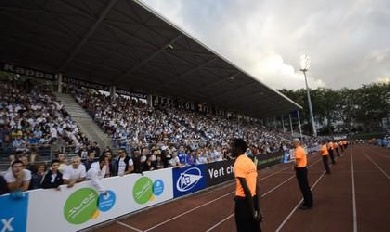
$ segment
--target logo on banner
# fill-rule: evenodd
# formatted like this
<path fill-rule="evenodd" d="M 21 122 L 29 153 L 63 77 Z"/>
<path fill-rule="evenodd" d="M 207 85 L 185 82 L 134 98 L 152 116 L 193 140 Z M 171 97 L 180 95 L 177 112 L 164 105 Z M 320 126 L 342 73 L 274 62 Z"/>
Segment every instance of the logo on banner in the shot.
<path fill-rule="evenodd" d="M 196 167 L 192 167 L 181 173 L 176 183 L 176 187 L 178 191 L 182 192 L 186 192 L 190 190 L 195 187 L 199 180 L 203 178 L 202 174 L 200 169 Z"/>
<path fill-rule="evenodd" d="M 114 192 L 108 191 L 105 195 L 103 194 L 99 195 L 94 189 L 88 188 L 82 188 L 71 194 L 68 198 L 65 203 L 64 210 L 64 214 L 65 218 L 69 223 L 76 224 L 80 224 L 85 222 L 91 219 L 95 219 L 99 217 L 100 211 L 104 212 L 109 210 L 115 205 L 116 197 Z"/>
<path fill-rule="evenodd" d="M 156 198 L 154 197 L 157 196 L 163 193 L 164 191 L 164 182 L 161 180 L 156 180 L 153 184 L 153 182 L 150 178 L 146 177 L 141 177 L 143 178 L 138 179 L 134 185 L 133 188 L 133 198 L 135 202 L 141 205 L 147 203 L 148 201 L 152 201 Z"/>
<path fill-rule="evenodd" d="M 107 193 L 105 194 L 101 194 L 98 199 L 98 208 L 101 210 L 99 211 L 105 212 L 109 210 L 114 206 L 116 201 L 116 197 L 115 193 L 111 191 L 107 191 Z"/>
<path fill-rule="evenodd" d="M 156 196 L 157 196 L 163 193 L 164 189 L 164 182 L 161 180 L 156 180 L 154 183 L 153 187 L 153 191 Z"/>
<path fill-rule="evenodd" d="M 2 225 L 3 225 L 2 228 L 1 232 L 6 231 L 14 231 L 13 224 L 12 226 L 12 222 L 14 218 L 13 216 L 12 218 L 6 219 L 1 219 Z"/>
<path fill-rule="evenodd" d="M 0 232 L 19 231 L 26 231 L 27 212 L 28 198 L 28 193 L 26 193 L 26 197 L 16 200 L 9 195 L 5 196 L 0 196 L 0 208 L 3 210 L 0 210 Z"/>
<path fill-rule="evenodd" d="M 15 74 L 19 74 L 23 76 L 30 77 L 43 78 L 47 79 L 54 80 L 54 74 L 44 72 L 33 69 L 5 63 L 6 64 L 0 63 L 1 65 L 0 69 L 4 70 L 2 71 L 10 72 Z"/>

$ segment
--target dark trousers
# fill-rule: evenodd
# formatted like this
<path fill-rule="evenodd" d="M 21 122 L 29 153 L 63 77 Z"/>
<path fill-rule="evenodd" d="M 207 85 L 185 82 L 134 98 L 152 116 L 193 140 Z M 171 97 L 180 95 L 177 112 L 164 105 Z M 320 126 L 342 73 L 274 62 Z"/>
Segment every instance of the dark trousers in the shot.
<path fill-rule="evenodd" d="M 345 152 L 344 151 L 344 145 L 340 145 L 341 153 Z"/>
<path fill-rule="evenodd" d="M 330 173 L 330 170 L 328 162 L 328 155 L 322 155 L 322 158 L 326 173 Z"/>
<path fill-rule="evenodd" d="M 340 148 L 334 148 L 334 153 L 338 155 L 336 156 L 340 156 L 339 149 Z"/>
<path fill-rule="evenodd" d="M 312 207 L 313 203 L 312 197 L 312 193 L 309 185 L 307 175 L 308 171 L 306 167 L 297 167 L 295 168 L 296 172 L 296 176 L 298 180 L 300 190 L 302 194 L 303 198 L 303 205 L 310 207 Z"/>
<path fill-rule="evenodd" d="M 234 200 L 235 202 L 234 215 L 236 226 L 237 232 L 261 232 L 260 223 L 260 221 L 253 219 L 252 213 L 252 209 L 249 206 L 247 202 L 245 197 L 235 197 Z M 256 208 L 256 203 L 255 206 Z"/>
<path fill-rule="evenodd" d="M 332 149 L 329 149 L 328 151 L 332 164 L 335 164 L 336 163 L 334 157 L 334 153 Z"/>

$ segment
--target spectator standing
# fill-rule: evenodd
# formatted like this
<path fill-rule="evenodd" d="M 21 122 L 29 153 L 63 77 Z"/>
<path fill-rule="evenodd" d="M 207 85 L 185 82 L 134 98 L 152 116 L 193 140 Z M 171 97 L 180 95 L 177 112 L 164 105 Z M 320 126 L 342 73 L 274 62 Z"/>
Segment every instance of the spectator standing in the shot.
<path fill-rule="evenodd" d="M 25 169 L 23 162 L 19 160 L 15 160 L 12 164 L 11 166 L 11 170 L 7 171 L 4 176 L 5 181 L 6 180 L 9 192 L 23 191 L 24 192 L 28 190 L 30 184 L 31 178 L 31 173 L 29 170 Z"/>
<path fill-rule="evenodd" d="M 75 183 L 81 182 L 81 181 L 85 180 L 86 176 L 86 169 L 84 165 L 82 163 L 81 165 L 81 160 L 79 156 L 74 156 L 72 159 L 72 164 L 66 168 L 63 174 L 64 183 L 67 184 L 67 187 L 73 187 Z"/>
<path fill-rule="evenodd" d="M 148 155 L 146 160 L 143 164 L 143 168 L 142 171 L 152 171 L 156 169 L 155 164 L 155 162 L 153 160 L 151 155 Z"/>
<path fill-rule="evenodd" d="M 58 160 L 52 160 L 51 165 L 51 169 L 47 172 L 43 178 L 41 185 L 42 188 L 47 189 L 51 188 L 55 188 L 58 190 L 60 190 L 60 185 L 64 184 L 63 175 L 59 170 L 60 165 L 60 161 Z"/>
<path fill-rule="evenodd" d="M 37 171 L 33 171 L 32 173 L 32 176 L 29 190 L 37 189 L 41 188 L 41 182 L 42 182 L 44 177 L 46 173 L 46 166 L 44 163 L 40 163 L 35 165 L 37 167 L 33 169 Z"/>
<path fill-rule="evenodd" d="M 107 191 L 106 188 L 102 185 L 101 180 L 106 177 L 105 173 L 105 169 L 106 171 L 109 164 L 109 160 L 107 156 L 103 155 L 99 157 L 99 161 L 95 162 L 91 165 L 91 167 L 87 173 L 87 179 L 91 180 L 91 183 L 93 187 L 97 189 L 99 193 L 103 193 L 104 195 Z"/>
<path fill-rule="evenodd" d="M 65 173 L 63 172 L 67 169 L 68 165 L 68 161 L 66 156 L 67 155 L 63 153 L 59 153 L 57 156 L 57 158 L 60 164 L 58 169 L 61 173 Z"/>
<path fill-rule="evenodd" d="M 90 152 L 87 157 L 85 161 L 83 163 L 86 168 L 86 172 L 87 171 L 91 168 L 92 163 L 96 162 L 95 161 L 95 152 Z"/>
<path fill-rule="evenodd" d="M 161 154 L 157 154 L 156 156 L 156 160 L 155 165 L 156 169 L 161 169 L 165 167 L 161 157 Z"/>
<path fill-rule="evenodd" d="M 182 165 L 178 156 L 177 155 L 177 151 L 175 151 L 172 153 L 172 157 L 169 161 L 169 165 L 172 167 L 182 167 Z"/>
<path fill-rule="evenodd" d="M 134 171 L 134 165 L 133 161 L 129 155 L 128 155 L 124 149 L 119 149 L 118 152 L 118 156 L 115 165 L 115 170 L 117 170 L 116 176 L 123 176 L 127 174 L 129 174 Z"/>

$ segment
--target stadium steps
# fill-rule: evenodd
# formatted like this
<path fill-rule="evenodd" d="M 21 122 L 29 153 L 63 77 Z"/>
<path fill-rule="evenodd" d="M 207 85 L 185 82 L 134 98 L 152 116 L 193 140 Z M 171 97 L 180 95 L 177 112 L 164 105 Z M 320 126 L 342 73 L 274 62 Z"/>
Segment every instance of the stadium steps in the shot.
<path fill-rule="evenodd" d="M 101 129 L 97 125 L 92 119 L 88 113 L 82 108 L 70 94 L 66 94 L 55 92 L 57 99 L 63 103 L 66 111 L 76 123 L 80 129 L 81 132 L 85 134 L 90 141 L 96 141 L 102 151 L 103 151 L 106 146 L 112 147 L 112 142 L 108 135 Z"/>

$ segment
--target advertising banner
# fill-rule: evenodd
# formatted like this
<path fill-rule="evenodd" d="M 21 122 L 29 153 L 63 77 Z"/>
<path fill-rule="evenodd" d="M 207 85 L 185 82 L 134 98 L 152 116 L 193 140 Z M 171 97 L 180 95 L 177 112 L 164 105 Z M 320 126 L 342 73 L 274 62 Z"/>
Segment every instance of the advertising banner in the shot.
<path fill-rule="evenodd" d="M 7 72 L 13 73 L 14 74 L 18 74 L 22 76 L 38 78 L 46 79 L 50 80 L 54 80 L 55 78 L 55 74 L 47 72 L 40 71 L 32 68 L 29 68 L 12 64 L 5 63 L 1 63 L 0 61 L 0 70 Z"/>
<path fill-rule="evenodd" d="M 20 197 L 8 194 L 0 196 L 0 232 L 17 231 L 26 231 L 26 226 L 27 210 L 29 198 L 29 193 L 21 193 Z"/>
<path fill-rule="evenodd" d="M 231 180 L 235 179 L 234 178 L 233 168 L 234 160 L 225 160 L 223 161 L 210 163 L 206 165 L 206 169 L 207 185 L 208 187 L 219 184 L 226 181 Z"/>
<path fill-rule="evenodd" d="M 18 212 L 24 212 L 22 222 L 18 222 L 18 226 L 22 226 L 24 221 L 25 228 L 17 231 L 51 231 L 62 232 L 77 231 L 94 225 L 99 223 L 125 215 L 148 206 L 152 206 L 173 198 L 172 175 L 172 168 L 168 168 L 140 174 L 132 174 L 119 177 L 113 177 L 101 180 L 102 184 L 107 190 L 105 194 L 97 192 L 89 181 L 78 183 L 73 188 L 67 188 L 66 185 L 61 186 L 61 190 L 49 189 L 40 189 L 29 192 L 28 205 L 22 209 L 18 207 Z M 0 216 L 4 217 L 4 223 L 9 223 L 16 219 L 15 213 L 0 211 Z M 0 205 L 3 210 L 3 204 L 11 205 L 8 200 L 0 201 Z"/>
<path fill-rule="evenodd" d="M 257 168 L 260 169 L 266 167 L 270 167 L 283 162 L 284 156 L 284 152 L 279 152 L 277 153 L 264 155 L 262 154 L 256 156 L 257 160 Z"/>
<path fill-rule="evenodd" d="M 62 232 L 79 230 L 118 216 L 127 213 L 129 209 L 128 207 L 118 207 L 119 204 L 124 204 L 124 200 L 128 191 L 127 199 L 130 199 L 131 194 L 122 183 L 122 189 L 115 188 L 115 182 L 118 182 L 119 178 L 102 179 L 103 184 L 108 190 L 106 194 L 100 194 L 93 188 L 89 181 L 82 182 L 77 184 L 72 188 L 68 188 L 63 184 L 60 191 L 53 189 L 31 191 L 30 194 L 27 222 L 27 231 L 55 231 Z M 126 176 L 122 181 L 131 177 Z"/>
<path fill-rule="evenodd" d="M 108 86 L 90 81 L 83 80 L 73 77 L 64 76 L 62 81 L 68 84 L 72 84 L 80 87 L 81 86 L 86 88 L 90 88 L 98 90 L 102 90 L 109 91 L 109 86 Z"/>
<path fill-rule="evenodd" d="M 135 183 L 133 187 L 133 198 L 136 203 L 142 205 L 147 206 L 151 206 L 166 201 L 171 200 L 173 197 L 172 168 L 167 168 L 153 171 L 143 172 L 143 177 L 139 178 Z"/>
<path fill-rule="evenodd" d="M 190 193 L 194 193 L 207 187 L 206 178 L 206 165 L 200 165 L 196 166 L 187 167 L 179 168 L 172 168 L 173 186 L 173 192 L 174 198 Z"/>

